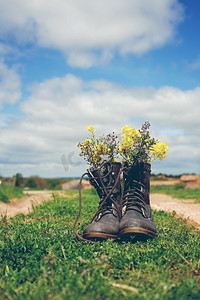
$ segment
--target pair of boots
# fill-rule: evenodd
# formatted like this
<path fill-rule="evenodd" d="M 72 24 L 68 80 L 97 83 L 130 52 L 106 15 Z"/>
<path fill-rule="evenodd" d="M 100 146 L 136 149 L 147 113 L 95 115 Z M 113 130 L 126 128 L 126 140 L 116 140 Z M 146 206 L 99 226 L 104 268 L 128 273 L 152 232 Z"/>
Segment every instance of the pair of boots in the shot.
<path fill-rule="evenodd" d="M 110 238 L 125 237 L 128 235 L 143 235 L 149 237 L 153 237 L 157 235 L 157 229 L 152 217 L 149 199 L 150 187 L 150 179 L 151 165 L 146 163 L 141 163 L 131 167 L 125 166 L 127 165 L 122 166 L 121 163 L 113 163 L 107 162 L 102 164 L 100 168 L 92 171 L 88 170 L 87 176 L 88 175 L 90 183 L 96 190 L 100 199 L 99 207 L 91 222 L 84 230 L 83 235 L 84 239 L 91 239 L 96 238 L 105 239 Z M 122 186 L 120 176 L 122 172 L 123 174 Z"/>

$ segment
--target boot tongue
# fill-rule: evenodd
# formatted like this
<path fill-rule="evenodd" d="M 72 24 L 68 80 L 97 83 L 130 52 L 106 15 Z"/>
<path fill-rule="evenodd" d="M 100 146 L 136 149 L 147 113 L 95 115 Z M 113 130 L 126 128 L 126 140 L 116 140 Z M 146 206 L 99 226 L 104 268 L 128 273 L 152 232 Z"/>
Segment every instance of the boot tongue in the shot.
<path fill-rule="evenodd" d="M 136 166 L 134 166 L 133 170 L 131 170 L 132 179 L 142 183 L 142 186 L 138 183 L 139 184 L 135 183 L 137 188 L 144 192 L 144 202 L 148 205 L 150 204 L 149 200 L 150 186 L 150 181 L 151 165 L 148 163 L 141 163 Z M 131 183 L 131 179 L 130 181 L 130 188 L 134 186 L 134 182 Z M 136 174 L 133 173 L 135 172 Z"/>
<path fill-rule="evenodd" d="M 126 177 L 125 189 L 130 190 L 131 195 L 134 190 L 134 197 L 136 201 L 133 200 L 132 202 L 131 199 L 129 204 L 127 204 L 127 210 L 132 210 L 141 211 L 141 213 L 143 213 L 142 210 L 140 203 L 140 199 L 144 197 L 142 195 L 144 191 L 144 188 L 140 183 L 144 184 L 143 183 L 143 170 L 144 164 L 142 163 L 131 167 L 130 169 L 129 167 L 128 173 Z"/>
<path fill-rule="evenodd" d="M 139 167 L 139 165 L 138 165 L 131 167 L 128 171 L 127 182 L 128 180 L 129 184 L 133 183 L 133 181 L 141 182 L 142 181 L 141 178 L 142 180 L 141 175 L 141 171 Z"/>
<path fill-rule="evenodd" d="M 129 181 L 134 180 L 140 182 L 146 186 L 147 190 L 149 190 L 148 186 L 147 182 L 148 183 L 150 175 L 151 169 L 150 171 L 151 167 L 150 164 L 144 163 L 140 163 L 136 165 L 131 167 L 128 172 L 128 177 L 129 177 L 132 179 Z M 146 185 L 147 183 L 147 187 Z"/>

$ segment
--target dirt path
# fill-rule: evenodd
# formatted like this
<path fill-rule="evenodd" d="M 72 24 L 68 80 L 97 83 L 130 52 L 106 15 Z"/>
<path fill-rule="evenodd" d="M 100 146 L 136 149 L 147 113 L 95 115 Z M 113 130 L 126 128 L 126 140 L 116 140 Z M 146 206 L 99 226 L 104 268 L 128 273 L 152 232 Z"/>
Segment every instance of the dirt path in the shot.
<path fill-rule="evenodd" d="M 151 194 L 151 205 L 152 209 L 161 210 L 168 211 L 166 212 L 171 212 L 175 211 L 177 215 L 185 218 L 189 218 L 188 223 L 200 229 L 200 203 L 198 204 L 194 203 L 194 200 L 190 200 L 176 199 L 164 194 Z M 0 215 L 6 215 L 10 217 L 14 216 L 18 213 L 27 213 L 32 210 L 32 206 L 38 205 L 45 201 L 52 199 L 52 194 L 58 194 L 64 196 L 64 192 L 60 191 L 26 191 L 26 196 L 20 199 L 13 199 L 10 203 L 6 203 L 0 202 Z"/>
<path fill-rule="evenodd" d="M 29 213 L 32 209 L 33 204 L 35 206 L 40 204 L 44 201 L 46 201 L 52 199 L 53 192 L 55 194 L 61 194 L 62 192 L 63 191 L 57 192 L 53 191 L 25 191 L 27 192 L 23 192 L 27 195 L 25 197 L 18 199 L 13 199 L 8 203 L 6 203 L 0 202 L 0 215 L 6 215 L 10 217 L 14 216 L 18 213 L 25 213 L 23 214 Z"/>
<path fill-rule="evenodd" d="M 163 210 L 167 212 L 171 212 L 175 211 L 177 216 L 183 217 L 187 219 L 188 217 L 188 223 L 200 229 L 200 203 L 194 203 L 195 201 L 191 199 L 179 199 L 173 198 L 170 196 L 162 194 L 151 194 L 151 205 L 152 209 L 161 210 Z"/>
<path fill-rule="evenodd" d="M 178 179 L 174 179 L 172 180 L 152 180 L 150 183 L 151 186 L 166 185 L 168 186 L 178 184 L 176 183 L 180 183 L 180 180 Z"/>

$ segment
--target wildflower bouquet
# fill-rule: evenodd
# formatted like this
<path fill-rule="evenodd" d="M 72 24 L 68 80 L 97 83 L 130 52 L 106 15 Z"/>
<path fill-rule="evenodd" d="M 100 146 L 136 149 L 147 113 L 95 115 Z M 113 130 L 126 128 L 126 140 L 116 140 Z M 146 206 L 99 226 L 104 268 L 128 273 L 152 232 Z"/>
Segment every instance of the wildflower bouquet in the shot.
<path fill-rule="evenodd" d="M 119 154 L 123 157 L 123 161 L 129 164 L 127 165 L 132 165 L 143 162 L 144 163 L 152 163 L 152 161 L 156 159 L 163 160 L 166 156 L 168 149 L 167 143 L 161 142 L 157 139 L 151 138 L 149 130 L 150 122 L 146 121 L 142 126 L 140 130 L 137 130 L 128 126 L 123 127 L 121 131 L 123 137 L 119 146 Z"/>
<path fill-rule="evenodd" d="M 160 142 L 158 139 L 151 138 L 149 130 L 150 122 L 147 121 L 142 125 L 140 130 L 136 130 L 136 129 L 129 126 L 124 126 L 121 131 L 122 135 L 121 143 L 119 141 L 117 135 L 113 133 L 108 135 L 97 138 L 96 139 L 95 130 L 92 125 L 88 127 L 87 130 L 90 136 L 81 143 L 78 143 L 78 146 L 81 150 L 80 156 L 83 156 L 86 161 L 90 164 L 92 168 L 97 168 L 105 161 L 116 162 L 119 154 L 124 162 L 126 162 L 129 166 L 137 164 L 142 162 L 145 163 L 152 163 L 152 161 L 156 159 L 163 160 L 166 156 L 168 149 L 167 143 Z"/>
<path fill-rule="evenodd" d="M 78 143 L 78 147 L 81 149 L 81 153 L 79 155 L 84 157 L 84 158 L 89 164 L 93 168 L 97 168 L 105 161 L 116 162 L 117 160 L 116 158 L 118 150 L 118 143 L 117 137 L 114 133 L 99 137 L 99 138 L 96 137 L 95 132 L 96 130 L 92 127 L 94 126 L 90 126 L 86 129 L 89 133 L 89 138 L 85 139 L 82 143 Z"/>

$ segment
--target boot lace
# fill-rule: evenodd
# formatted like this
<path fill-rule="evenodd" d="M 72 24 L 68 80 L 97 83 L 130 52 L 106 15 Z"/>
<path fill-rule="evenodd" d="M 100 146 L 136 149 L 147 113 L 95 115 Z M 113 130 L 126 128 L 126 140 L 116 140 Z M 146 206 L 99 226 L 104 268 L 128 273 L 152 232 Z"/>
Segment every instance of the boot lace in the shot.
<path fill-rule="evenodd" d="M 145 198 L 149 196 L 149 194 L 145 186 L 140 182 L 135 180 L 131 180 L 131 184 L 130 182 L 126 182 L 126 178 L 123 183 L 122 192 L 122 198 L 123 196 L 122 203 L 122 217 L 126 212 L 128 210 L 134 210 L 139 212 L 143 214 L 144 217 L 148 217 L 148 212 L 146 207 Z M 126 184 L 128 187 L 124 193 L 125 187 Z M 123 172 L 127 175 L 128 175 L 125 171 Z"/>
<path fill-rule="evenodd" d="M 98 170 L 98 175 L 96 178 L 90 171 L 89 173 L 96 186 L 100 189 L 102 196 L 100 200 L 98 209 L 94 215 L 93 216 L 91 221 L 90 222 L 91 224 L 94 220 L 98 220 L 104 215 L 110 213 L 116 215 L 117 213 L 120 217 L 121 215 L 120 207 L 113 197 L 113 193 L 120 179 L 120 174 L 121 174 L 120 170 L 113 185 L 114 186 L 105 186 L 104 182 L 104 178 L 108 177 L 111 173 L 112 172 L 111 163 L 109 162 L 104 162 L 100 167 Z M 78 238 L 78 239 L 92 243 L 96 242 L 86 239 L 79 235 L 75 228 L 79 219 L 81 213 L 82 205 L 81 190 L 81 186 L 83 178 L 87 175 L 88 177 L 88 171 L 81 176 L 79 184 L 79 210 L 75 221 L 73 225 L 73 231 Z M 101 174 L 101 170 L 106 164 L 111 166 L 106 174 L 102 176 Z M 97 180 L 100 180 L 100 184 L 99 184 Z"/>

